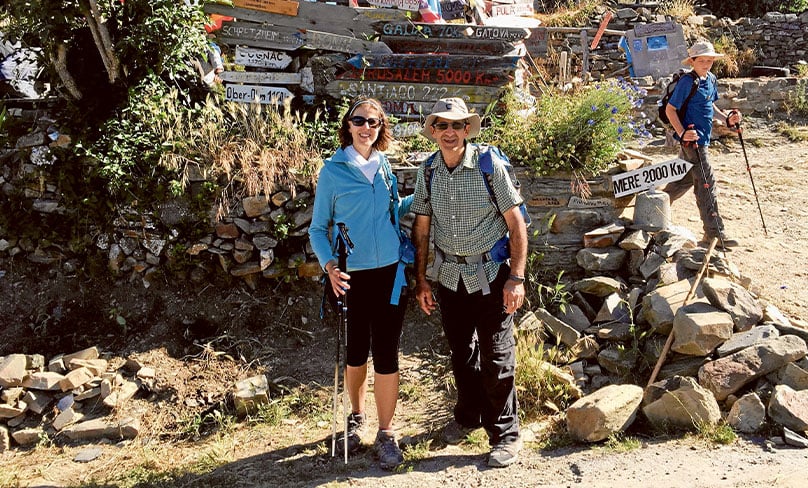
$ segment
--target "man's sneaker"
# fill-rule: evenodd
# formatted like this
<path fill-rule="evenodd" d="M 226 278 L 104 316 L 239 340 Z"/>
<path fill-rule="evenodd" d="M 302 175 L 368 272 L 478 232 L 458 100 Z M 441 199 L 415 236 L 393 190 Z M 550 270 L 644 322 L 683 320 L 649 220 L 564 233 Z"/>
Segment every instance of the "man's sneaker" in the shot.
<path fill-rule="evenodd" d="M 488 466 L 493 467 L 505 467 L 510 465 L 517 461 L 519 451 L 521 450 L 522 444 L 521 437 L 516 437 L 518 438 L 504 440 L 495 445 L 490 452 L 488 460 Z"/>
<path fill-rule="evenodd" d="M 453 420 L 445 426 L 442 432 L 442 438 L 445 443 L 452 445 L 459 444 L 465 440 L 467 436 L 480 427 L 466 427 L 460 424 L 455 420 Z"/>
<path fill-rule="evenodd" d="M 386 470 L 390 470 L 394 469 L 403 463 L 404 459 L 396 437 L 395 432 L 387 430 L 379 430 L 376 439 L 374 446 L 379 462 L 380 467 Z"/>
<path fill-rule="evenodd" d="M 347 441 L 348 453 L 351 454 L 355 453 L 361 446 L 361 437 L 365 430 L 366 424 L 366 417 L 364 413 L 351 413 L 347 418 Z M 338 451 L 342 454 L 344 447 L 344 438 L 341 434 L 336 441 Z"/>

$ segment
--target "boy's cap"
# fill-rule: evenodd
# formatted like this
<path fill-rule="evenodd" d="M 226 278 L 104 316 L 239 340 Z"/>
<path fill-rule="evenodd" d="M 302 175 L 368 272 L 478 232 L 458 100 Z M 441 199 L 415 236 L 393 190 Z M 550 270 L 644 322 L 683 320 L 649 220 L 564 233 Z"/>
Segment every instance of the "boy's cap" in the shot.
<path fill-rule="evenodd" d="M 431 133 L 430 127 L 438 117 L 452 121 L 467 120 L 469 124 L 469 138 L 475 137 L 479 134 L 481 126 L 481 120 L 478 114 L 469 112 L 465 103 L 461 98 L 445 98 L 437 101 L 433 107 L 431 113 L 426 119 L 422 133 L 429 140 L 436 142 Z"/>
<path fill-rule="evenodd" d="M 706 56 L 714 58 L 719 58 L 724 57 L 724 54 L 715 52 L 713 44 L 708 41 L 703 40 L 695 43 L 688 50 L 688 57 L 683 60 L 681 64 L 688 65 L 692 65 L 692 59 L 698 57 Z"/>

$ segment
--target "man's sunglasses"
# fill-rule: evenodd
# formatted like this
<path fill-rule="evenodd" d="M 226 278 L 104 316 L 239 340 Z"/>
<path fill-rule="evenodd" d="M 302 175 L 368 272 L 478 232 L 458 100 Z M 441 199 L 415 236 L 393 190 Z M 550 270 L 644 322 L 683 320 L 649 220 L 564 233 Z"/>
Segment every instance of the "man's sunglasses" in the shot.
<path fill-rule="evenodd" d="M 353 116 L 348 119 L 353 126 L 358 127 L 362 127 L 367 123 L 370 128 L 379 128 L 382 124 L 382 120 L 378 118 L 367 118 L 360 116 Z"/>
<path fill-rule="evenodd" d="M 458 131 L 464 129 L 469 123 L 465 121 L 455 121 L 451 123 L 445 122 L 436 122 L 432 124 L 432 127 L 440 131 L 445 131 L 451 126 L 452 129 Z"/>

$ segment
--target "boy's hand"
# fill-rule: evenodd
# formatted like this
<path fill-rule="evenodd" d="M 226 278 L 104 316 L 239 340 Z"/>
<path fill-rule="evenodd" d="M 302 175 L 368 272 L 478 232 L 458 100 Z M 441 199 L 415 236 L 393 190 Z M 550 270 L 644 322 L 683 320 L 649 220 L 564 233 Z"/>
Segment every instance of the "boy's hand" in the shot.
<path fill-rule="evenodd" d="M 726 125 L 730 128 L 740 129 L 741 113 L 737 110 L 733 109 L 728 112 L 726 120 Z"/>

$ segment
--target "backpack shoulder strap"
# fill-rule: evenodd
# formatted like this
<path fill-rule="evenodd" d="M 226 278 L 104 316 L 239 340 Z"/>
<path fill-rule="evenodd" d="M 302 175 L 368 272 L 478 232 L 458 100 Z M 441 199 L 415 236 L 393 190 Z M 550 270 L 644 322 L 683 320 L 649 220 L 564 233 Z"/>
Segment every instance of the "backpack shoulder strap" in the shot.
<path fill-rule="evenodd" d="M 426 200 L 424 201 L 429 201 L 431 197 L 431 188 L 434 172 L 434 163 L 437 153 L 435 152 L 430 155 L 424 162 L 424 172 L 426 191 Z"/>
<path fill-rule="evenodd" d="M 389 186 L 390 196 L 389 210 L 391 223 L 397 228 L 398 224 L 398 216 L 395 208 L 395 204 L 399 199 L 397 184 L 392 172 L 389 162 L 383 157 L 381 164 L 384 178 L 388 185 Z"/>
<path fill-rule="evenodd" d="M 484 178 L 484 182 L 490 198 L 495 207 L 499 208 L 497 203 L 495 194 L 492 183 L 492 175 L 494 170 L 494 166 L 492 152 L 497 149 L 487 145 L 476 145 L 479 152 L 478 162 L 479 168 Z"/>

